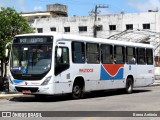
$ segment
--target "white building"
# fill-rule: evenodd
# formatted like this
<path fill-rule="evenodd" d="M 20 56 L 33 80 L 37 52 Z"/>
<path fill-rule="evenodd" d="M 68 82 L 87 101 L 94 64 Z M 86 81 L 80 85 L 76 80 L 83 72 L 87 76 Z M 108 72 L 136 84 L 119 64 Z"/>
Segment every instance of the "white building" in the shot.
<path fill-rule="evenodd" d="M 95 23 L 94 16 L 85 16 L 61 17 L 53 17 L 49 16 L 45 18 L 37 18 L 32 25 L 36 28 L 42 28 L 43 30 L 43 32 L 48 32 L 52 30 L 49 28 L 55 27 L 57 32 L 66 33 L 83 34 L 89 36 L 93 36 L 93 28 L 94 24 L 97 24 L 95 25 L 99 26 L 98 35 L 97 37 L 107 37 L 113 34 L 121 32 L 127 29 L 133 30 L 138 29 L 143 29 L 158 32 L 160 31 L 160 12 L 148 12 L 144 13 L 125 13 L 117 14 L 103 15 L 97 16 L 97 20 L 96 23 Z M 82 27 L 83 25 L 84 30 L 79 29 L 79 27 Z M 68 27 L 69 29 L 67 30 L 64 28 Z"/>
<path fill-rule="evenodd" d="M 56 18 L 54 17 L 61 17 L 59 16 L 63 17 L 67 17 L 68 16 L 67 12 L 67 8 L 68 9 L 66 5 L 58 4 L 54 4 L 52 5 L 53 4 L 49 5 L 46 6 L 47 10 L 45 11 L 41 11 L 31 12 L 21 13 L 21 15 L 27 19 L 30 24 L 34 23 L 34 20 L 37 19 L 52 17 Z"/>

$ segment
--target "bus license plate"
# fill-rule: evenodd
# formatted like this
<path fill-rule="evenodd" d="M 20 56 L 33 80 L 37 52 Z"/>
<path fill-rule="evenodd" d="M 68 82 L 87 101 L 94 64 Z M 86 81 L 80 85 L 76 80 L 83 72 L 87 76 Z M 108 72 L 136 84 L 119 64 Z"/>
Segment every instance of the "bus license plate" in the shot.
<path fill-rule="evenodd" d="M 22 90 L 22 93 L 27 94 L 31 93 L 31 91 L 29 90 Z"/>

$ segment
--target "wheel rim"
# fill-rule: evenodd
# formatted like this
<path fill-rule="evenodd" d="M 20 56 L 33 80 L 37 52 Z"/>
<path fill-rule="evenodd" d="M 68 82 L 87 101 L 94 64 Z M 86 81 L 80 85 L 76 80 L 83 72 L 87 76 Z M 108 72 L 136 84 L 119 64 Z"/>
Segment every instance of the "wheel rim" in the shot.
<path fill-rule="evenodd" d="M 76 96 L 80 96 L 81 92 L 81 88 L 79 86 L 75 86 L 73 90 L 73 94 Z"/>
<path fill-rule="evenodd" d="M 132 91 L 132 82 L 133 81 L 129 80 L 127 86 L 127 88 L 128 92 Z"/>

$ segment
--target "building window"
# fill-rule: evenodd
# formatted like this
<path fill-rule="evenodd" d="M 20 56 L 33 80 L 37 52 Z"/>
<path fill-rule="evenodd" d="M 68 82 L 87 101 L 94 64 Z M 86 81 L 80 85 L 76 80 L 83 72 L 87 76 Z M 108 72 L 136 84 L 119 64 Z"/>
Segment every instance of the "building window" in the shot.
<path fill-rule="evenodd" d="M 143 29 L 150 29 L 150 24 L 143 24 Z"/>
<path fill-rule="evenodd" d="M 126 30 L 133 30 L 133 24 L 127 24 L 126 26 Z"/>
<path fill-rule="evenodd" d="M 87 26 L 79 26 L 79 32 L 86 32 L 87 30 Z"/>
<path fill-rule="evenodd" d="M 43 28 L 37 28 L 37 32 L 39 33 L 43 33 Z"/>
<path fill-rule="evenodd" d="M 101 21 L 101 18 L 98 18 L 98 21 Z"/>
<path fill-rule="evenodd" d="M 112 30 L 116 30 L 116 25 L 109 25 L 109 28 L 112 32 Z"/>
<path fill-rule="evenodd" d="M 50 30 L 52 31 L 56 31 L 56 27 L 51 27 Z"/>
<path fill-rule="evenodd" d="M 70 27 L 64 27 L 64 32 L 70 32 Z"/>
<path fill-rule="evenodd" d="M 97 32 L 98 31 L 102 31 L 103 29 L 103 27 L 104 26 L 100 25 L 96 27 Z"/>
<path fill-rule="evenodd" d="M 40 18 L 47 18 L 47 16 L 43 16 Z"/>
<path fill-rule="evenodd" d="M 35 17 L 34 18 L 34 19 L 38 19 L 40 17 L 37 16 Z"/>

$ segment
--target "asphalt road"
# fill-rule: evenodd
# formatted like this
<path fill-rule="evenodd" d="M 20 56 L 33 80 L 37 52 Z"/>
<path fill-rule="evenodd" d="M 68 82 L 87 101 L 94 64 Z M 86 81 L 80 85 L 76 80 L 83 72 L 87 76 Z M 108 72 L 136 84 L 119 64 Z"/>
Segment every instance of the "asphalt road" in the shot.
<path fill-rule="evenodd" d="M 154 111 L 158 111 L 158 116 L 160 116 L 160 87 L 158 86 L 153 86 L 155 87 L 150 87 L 138 88 L 134 89 L 133 93 L 131 94 L 123 94 L 122 92 L 116 91 L 99 92 L 89 93 L 85 95 L 87 96 L 83 99 L 77 100 L 73 100 L 69 98 L 71 97 L 65 96 L 55 96 L 49 97 L 42 99 L 36 99 L 32 96 L 27 96 L 13 97 L 5 99 L 1 99 L 0 102 L 0 111 L 16 111 L 21 112 L 26 111 L 24 112 L 33 111 L 37 112 L 46 111 L 51 111 L 47 113 L 51 116 L 55 116 L 57 120 L 65 119 L 66 120 L 76 120 L 74 119 L 81 120 L 99 120 L 103 119 L 116 120 L 126 120 L 131 119 L 138 120 L 136 119 L 149 120 L 159 120 L 160 118 L 151 116 L 149 117 L 143 117 L 145 116 L 137 117 L 133 117 L 133 112 L 136 112 L 136 115 L 142 115 L 138 113 L 140 112 L 138 111 L 148 111 L 152 114 L 154 114 Z M 105 113 L 105 115 L 101 112 L 99 111 L 110 111 Z M 120 118 L 124 115 L 128 116 L 129 117 Z M 63 118 L 63 114 L 66 117 L 68 118 Z M 18 120 L 18 117 L 13 119 Z M 64 112 L 59 112 L 57 113 L 57 111 L 62 111 Z M 76 117 L 76 115 L 80 116 L 81 117 Z M 50 117 L 51 118 L 47 118 L 48 119 L 54 119 Z M 40 118 L 35 118 L 34 120 L 38 119 Z M 46 119 L 46 118 L 42 118 L 43 119 L 47 120 Z M 77 111 L 81 111 L 82 112 L 77 112 Z M 88 111 L 89 112 L 84 112 L 84 111 Z M 27 114 L 28 116 L 28 113 L 24 113 Z M 144 112 L 141 113 L 144 114 Z M 93 111 L 95 112 L 90 112 Z M 132 112 L 127 112 L 130 111 Z M 101 118 L 104 117 L 106 118 Z"/>

